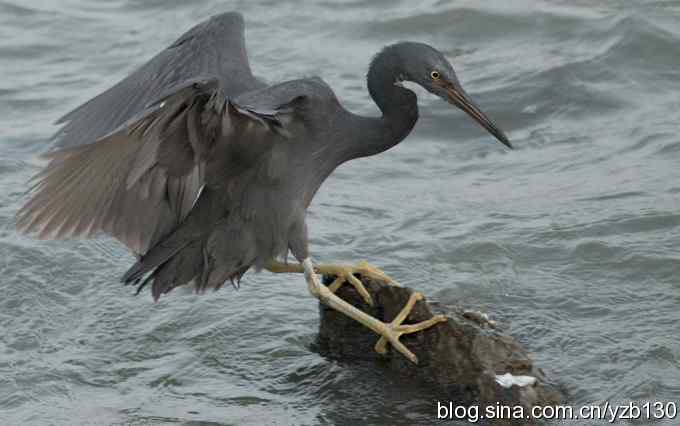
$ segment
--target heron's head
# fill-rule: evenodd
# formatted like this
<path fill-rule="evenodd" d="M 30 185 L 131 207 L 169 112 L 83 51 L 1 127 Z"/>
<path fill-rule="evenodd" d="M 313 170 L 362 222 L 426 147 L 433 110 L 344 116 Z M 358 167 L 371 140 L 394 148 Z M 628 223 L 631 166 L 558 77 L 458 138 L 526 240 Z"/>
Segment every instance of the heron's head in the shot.
<path fill-rule="evenodd" d="M 403 42 L 391 46 L 396 52 L 399 59 L 401 72 L 397 77 L 397 84 L 404 80 L 411 81 L 420 85 L 430 92 L 463 110 L 507 147 L 512 148 L 511 143 L 503 132 L 476 104 L 463 89 L 451 64 L 441 52 L 426 44 L 413 42 Z"/>

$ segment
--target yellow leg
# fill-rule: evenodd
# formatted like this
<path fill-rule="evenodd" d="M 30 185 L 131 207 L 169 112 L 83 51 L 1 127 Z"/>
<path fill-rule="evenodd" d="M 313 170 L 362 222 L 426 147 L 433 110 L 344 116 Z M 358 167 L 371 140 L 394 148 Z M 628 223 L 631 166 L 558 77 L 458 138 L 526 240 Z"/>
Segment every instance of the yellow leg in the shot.
<path fill-rule="evenodd" d="M 368 305 L 373 305 L 372 298 L 361 281 L 353 275 L 357 274 L 387 284 L 397 284 L 395 280 L 386 275 L 384 272 L 365 261 L 361 261 L 354 265 L 328 264 L 321 264 L 314 267 L 315 273 L 326 275 L 336 276 L 336 279 L 327 288 L 334 293 L 339 289 L 342 284 L 348 283 L 353 286 Z M 280 262 L 273 262 L 266 266 L 267 270 L 277 273 L 301 273 L 305 271 L 301 264 L 288 264 Z"/>
<path fill-rule="evenodd" d="M 310 259 L 305 259 L 302 266 L 310 293 L 326 305 L 352 318 L 381 336 L 375 348 L 379 353 L 385 354 L 387 342 L 412 362 L 417 363 L 417 357 L 404 345 L 399 341 L 399 337 L 404 334 L 412 333 L 426 329 L 440 322 L 446 321 L 446 316 L 438 315 L 420 323 L 409 325 L 402 325 L 418 299 L 422 299 L 422 294 L 418 293 L 413 294 L 405 306 L 391 323 L 385 323 L 367 314 L 341 299 L 320 282 Z"/>

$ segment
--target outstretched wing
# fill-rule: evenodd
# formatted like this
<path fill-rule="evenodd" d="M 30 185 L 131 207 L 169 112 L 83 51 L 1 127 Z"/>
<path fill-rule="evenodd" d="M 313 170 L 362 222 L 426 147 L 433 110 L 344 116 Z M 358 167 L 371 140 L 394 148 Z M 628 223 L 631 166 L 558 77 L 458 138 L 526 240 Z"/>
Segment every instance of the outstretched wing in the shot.
<path fill-rule="evenodd" d="M 17 227 L 20 231 L 34 233 L 40 238 L 90 237 L 101 231 L 113 236 L 138 254 L 143 254 L 184 219 L 192 208 L 206 179 L 206 167 L 212 160 L 228 166 L 229 161 L 213 158 L 217 156 L 229 156 L 233 149 L 238 150 L 238 169 L 243 170 L 260 155 L 267 151 L 278 136 L 286 134 L 278 117 L 291 111 L 288 105 L 259 111 L 227 100 L 217 78 L 191 80 L 177 86 L 151 106 L 114 131 L 91 144 L 65 149 L 48 154 L 50 161 L 46 168 L 34 178 L 32 198 L 17 214 Z M 229 176 L 220 166 L 218 178 Z"/>
<path fill-rule="evenodd" d="M 231 12 L 214 16 L 190 29 L 171 45 L 114 86 L 60 118 L 56 124 L 65 124 L 55 135 L 53 149 L 72 147 L 94 142 L 142 111 L 152 101 L 173 86 L 187 80 L 206 75 L 219 77 L 223 92 L 230 98 L 244 92 L 258 88 L 263 86 L 251 73 L 245 47 L 243 18 L 239 13 Z"/>

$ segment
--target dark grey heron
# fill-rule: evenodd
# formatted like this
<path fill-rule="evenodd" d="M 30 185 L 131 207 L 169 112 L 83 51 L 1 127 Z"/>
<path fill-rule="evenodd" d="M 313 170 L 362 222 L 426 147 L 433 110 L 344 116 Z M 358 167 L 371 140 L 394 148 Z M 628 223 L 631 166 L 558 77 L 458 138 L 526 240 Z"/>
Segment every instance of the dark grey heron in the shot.
<path fill-rule="evenodd" d="M 418 118 L 417 96 L 400 84 L 404 81 L 414 82 L 466 112 L 507 147 L 512 147 L 507 137 L 476 105 L 463 90 L 449 61 L 438 51 L 423 43 L 401 42 L 386 47 L 373 58 L 367 74 L 368 91 L 382 113 L 381 117 L 362 117 L 343 109 L 330 87 L 320 78 L 300 79 L 269 85 L 252 75 L 246 52 L 243 17 L 237 13 L 224 13 L 199 24 L 122 81 L 65 115 L 57 122 L 64 125 L 57 133 L 47 166 L 34 178 L 31 198 L 17 213 L 17 229 L 45 238 L 90 237 L 103 232 L 116 238 L 137 255 L 137 262 L 122 276 L 122 282 L 138 284 L 138 292 L 149 282 L 154 300 L 176 287 L 191 284 L 199 292 L 219 288 L 228 280 L 238 282 L 246 270 L 265 268 L 274 272 L 304 272 L 310 293 L 323 303 L 357 320 L 381 336 L 375 349 L 384 354 L 388 342 L 414 362 L 418 359 L 398 339 L 402 334 L 417 332 L 444 320 L 441 315 L 417 324 L 402 325 L 420 294 L 414 295 L 395 320 L 387 324 L 363 312 L 335 295 L 335 290 L 345 282 L 353 285 L 370 305 L 372 299 L 354 273 L 389 282 L 385 273 L 365 263 L 352 266 L 311 264 L 305 213 L 322 182 L 342 163 L 360 157 L 378 154 L 398 144 L 410 133 Z M 336 281 L 329 288 L 320 282 L 316 273 L 336 275 Z M 290 251 L 300 264 L 284 262 Z"/>

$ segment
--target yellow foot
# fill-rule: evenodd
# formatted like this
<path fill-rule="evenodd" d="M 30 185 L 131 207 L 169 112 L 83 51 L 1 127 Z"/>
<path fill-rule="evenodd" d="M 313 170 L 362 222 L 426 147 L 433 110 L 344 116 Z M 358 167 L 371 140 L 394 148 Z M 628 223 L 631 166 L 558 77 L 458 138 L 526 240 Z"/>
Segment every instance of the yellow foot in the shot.
<path fill-rule="evenodd" d="M 315 271 L 320 274 L 336 276 L 336 279 L 327 288 L 334 293 L 339 289 L 342 284 L 347 283 L 351 284 L 357 291 L 363 299 L 369 305 L 373 306 L 372 298 L 361 281 L 354 276 L 356 274 L 387 284 L 396 284 L 396 282 L 388 276 L 381 270 L 371 265 L 365 261 L 359 261 L 355 266 L 349 265 L 322 264 L 315 267 Z"/>
<path fill-rule="evenodd" d="M 387 343 L 391 343 L 395 348 L 412 362 L 417 363 L 417 357 L 399 341 L 399 336 L 426 329 L 436 324 L 448 320 L 442 315 L 437 315 L 425 321 L 410 325 L 402 325 L 403 321 L 407 318 L 418 300 L 423 298 L 422 293 L 413 293 L 404 307 L 390 324 L 383 322 L 343 300 L 335 294 L 319 281 L 317 274 L 318 268 L 313 265 L 310 259 L 306 258 L 299 266 L 303 269 L 310 293 L 322 303 L 336 310 L 357 321 L 381 336 L 375 347 L 376 352 L 385 354 Z M 273 271 L 281 272 L 283 268 L 292 269 L 288 266 L 274 263 L 267 268 Z"/>
<path fill-rule="evenodd" d="M 423 294 L 415 291 L 410 297 L 406 304 L 392 322 L 386 324 L 386 329 L 381 333 L 382 337 L 378 341 L 375 346 L 376 353 L 385 354 L 387 350 L 387 344 L 390 343 L 398 351 L 411 361 L 417 364 L 417 357 L 403 344 L 399 340 L 400 336 L 404 334 L 409 334 L 424 330 L 431 327 L 436 324 L 447 320 L 446 316 L 442 315 L 436 315 L 427 320 L 414 324 L 402 325 L 403 321 L 407 318 L 418 300 L 422 300 Z"/>

